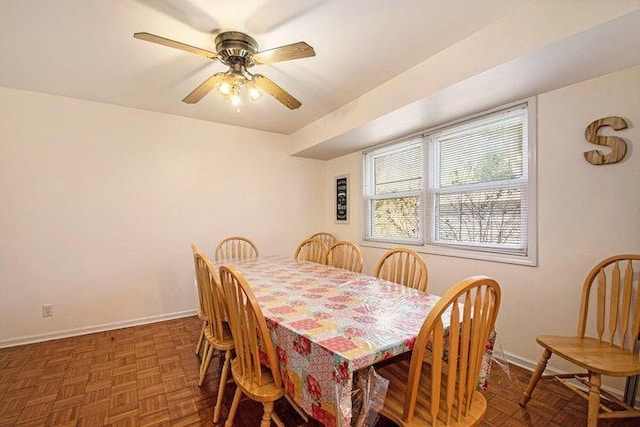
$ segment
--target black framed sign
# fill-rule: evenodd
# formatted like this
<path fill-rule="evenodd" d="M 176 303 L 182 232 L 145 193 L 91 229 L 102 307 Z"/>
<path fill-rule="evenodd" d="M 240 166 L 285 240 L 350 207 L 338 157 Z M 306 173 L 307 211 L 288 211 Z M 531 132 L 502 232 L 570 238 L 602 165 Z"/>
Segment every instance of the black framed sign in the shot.
<path fill-rule="evenodd" d="M 335 191 L 335 223 L 349 223 L 349 206 L 348 202 L 349 198 L 348 196 L 349 188 L 349 175 L 344 175 L 336 176 L 334 185 Z"/>

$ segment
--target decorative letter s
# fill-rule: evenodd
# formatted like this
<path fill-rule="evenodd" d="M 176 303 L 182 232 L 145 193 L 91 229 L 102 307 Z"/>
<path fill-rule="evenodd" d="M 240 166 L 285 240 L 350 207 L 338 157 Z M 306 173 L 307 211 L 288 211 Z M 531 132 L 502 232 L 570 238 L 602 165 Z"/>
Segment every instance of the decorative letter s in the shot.
<path fill-rule="evenodd" d="M 627 124 L 624 119 L 614 116 L 608 117 L 596 120 L 589 124 L 585 130 L 585 138 L 591 143 L 610 147 L 611 151 L 608 155 L 596 150 L 584 152 L 584 156 L 587 161 L 594 165 L 610 164 L 618 162 L 623 159 L 626 153 L 626 142 L 621 138 L 613 136 L 599 136 L 597 133 L 599 128 L 605 126 L 610 126 L 615 130 L 627 129 Z"/>

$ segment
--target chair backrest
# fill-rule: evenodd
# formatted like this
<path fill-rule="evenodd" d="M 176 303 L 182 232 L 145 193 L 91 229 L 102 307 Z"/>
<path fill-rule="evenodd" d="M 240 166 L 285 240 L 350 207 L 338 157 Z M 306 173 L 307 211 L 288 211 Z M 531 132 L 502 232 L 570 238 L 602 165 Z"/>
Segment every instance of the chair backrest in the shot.
<path fill-rule="evenodd" d="M 426 291 L 428 278 L 428 273 L 426 264 L 422 257 L 413 250 L 405 248 L 397 248 L 391 250 L 384 254 L 377 264 L 374 272 L 374 276 L 386 280 L 401 284 L 405 286 L 423 291 Z"/>
<path fill-rule="evenodd" d="M 328 250 L 326 260 L 327 264 L 336 267 L 349 270 L 358 273 L 362 271 L 362 266 L 363 262 L 360 250 L 356 245 L 348 241 L 338 241 L 331 246 Z"/>
<path fill-rule="evenodd" d="M 295 259 L 309 261 L 317 263 L 324 264 L 326 255 L 328 248 L 323 242 L 318 239 L 311 238 L 305 240 L 300 243 L 295 252 L 294 257 Z"/>
<path fill-rule="evenodd" d="M 218 244 L 215 250 L 215 260 L 219 262 L 234 259 L 242 259 L 258 257 L 259 253 L 255 244 L 250 240 L 246 238 L 237 236 L 232 236 L 224 239 Z"/>
<path fill-rule="evenodd" d="M 633 351 L 636 340 L 640 332 L 640 278 L 634 279 L 634 263 L 636 268 L 640 270 L 640 254 L 621 254 L 612 256 L 602 261 L 592 268 L 585 280 L 583 288 L 577 336 L 582 338 L 588 333 L 595 333 L 600 340 Z M 595 324 L 587 322 L 588 318 L 595 319 Z M 595 295 L 591 299 L 591 292 L 595 288 Z"/>
<path fill-rule="evenodd" d="M 219 341 L 224 341 L 224 335 L 223 322 L 226 316 L 226 307 L 224 295 L 221 285 L 215 279 L 211 262 L 205 254 L 196 251 L 194 256 L 196 267 L 197 280 L 202 290 L 202 295 L 208 323 L 207 327 L 209 328 L 214 338 Z"/>
<path fill-rule="evenodd" d="M 264 376 L 266 368 L 259 362 L 263 361 L 268 364 L 276 387 L 282 387 L 278 358 L 262 312 L 248 283 L 235 267 L 230 265 L 222 265 L 220 269 L 220 276 L 226 299 L 230 325 L 237 357 L 243 377 L 256 384 L 261 385 L 268 383 L 268 378 Z"/>
<path fill-rule="evenodd" d="M 404 402 L 403 421 L 412 420 L 418 395 L 428 395 L 430 400 L 428 404 L 432 421 L 439 417 L 447 426 L 452 418 L 458 420 L 470 411 L 473 394 L 476 390 L 486 343 L 494 326 L 500 304 L 501 292 L 497 282 L 485 276 L 473 276 L 461 281 L 447 291 L 428 314 L 416 339 L 410 363 L 408 383 Z M 420 377 L 423 361 L 428 342 L 431 346 L 432 357 L 430 390 L 425 390 L 426 385 L 420 386 Z M 443 370 L 443 358 L 446 354 L 449 366 Z"/>
<path fill-rule="evenodd" d="M 198 253 L 196 246 L 192 243 L 191 247 L 194 263 L 195 275 L 198 294 L 199 306 L 199 312 L 206 315 L 206 309 L 204 301 L 203 288 L 203 284 L 200 279 L 198 269 L 198 261 L 196 257 L 197 251 Z"/>
<path fill-rule="evenodd" d="M 337 236 L 335 234 L 327 232 L 318 232 L 313 234 L 313 235 L 308 238 L 313 239 L 317 239 L 319 240 L 327 246 L 328 249 L 330 247 L 339 240 Z"/>

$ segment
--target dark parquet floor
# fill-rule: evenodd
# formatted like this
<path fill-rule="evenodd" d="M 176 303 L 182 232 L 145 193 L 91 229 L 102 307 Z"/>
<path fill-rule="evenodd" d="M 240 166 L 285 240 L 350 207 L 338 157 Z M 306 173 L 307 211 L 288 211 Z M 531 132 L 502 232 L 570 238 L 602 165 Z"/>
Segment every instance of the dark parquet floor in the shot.
<path fill-rule="evenodd" d="M 199 358 L 193 353 L 201 325 L 195 316 L 147 325 L 15 347 L 0 349 L 0 426 L 211 426 L 217 388 L 219 367 L 218 359 L 214 358 L 203 386 L 197 387 Z M 549 426 L 566 427 L 586 425 L 586 402 L 553 381 L 541 382 L 527 409 L 520 408 L 517 403 L 530 375 L 528 371 L 515 367 L 503 368 L 494 365 L 490 379 L 489 390 L 485 392 L 490 407 L 481 426 L 488 427 Z M 262 406 L 249 400 L 243 400 L 234 424 L 238 426 L 258 426 L 262 413 Z M 285 400 L 276 403 L 276 411 L 287 426 L 320 426 L 314 421 L 305 422 Z M 226 418 L 235 388 L 232 383 L 226 389 L 222 417 Z M 640 426 L 638 420 L 600 422 L 603 427 Z M 387 427 L 394 424 L 380 418 L 376 427 Z"/>

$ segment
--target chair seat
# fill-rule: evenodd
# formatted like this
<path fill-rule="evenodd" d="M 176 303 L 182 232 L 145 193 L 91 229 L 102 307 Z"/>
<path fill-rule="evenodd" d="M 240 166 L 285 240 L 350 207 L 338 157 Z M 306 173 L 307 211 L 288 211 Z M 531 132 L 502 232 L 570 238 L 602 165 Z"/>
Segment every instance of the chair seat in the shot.
<path fill-rule="evenodd" d="M 231 369 L 233 378 L 236 383 L 251 400 L 262 402 L 272 402 L 278 399 L 284 395 L 284 389 L 276 386 L 271 373 L 268 368 L 264 367 L 263 375 L 262 376 L 263 384 L 258 384 L 250 379 L 245 377 L 242 372 L 240 361 L 236 358 L 231 363 Z"/>
<path fill-rule="evenodd" d="M 536 338 L 537 343 L 554 353 L 589 371 L 609 376 L 628 376 L 640 374 L 640 355 L 599 340 L 595 338 L 586 337 L 582 338 L 562 336 L 541 335 Z"/>
<path fill-rule="evenodd" d="M 410 360 L 406 359 L 384 366 L 378 370 L 378 374 L 388 379 L 394 378 L 389 383 L 385 404 L 380 413 L 400 426 L 473 426 L 478 425 L 484 416 L 487 408 L 487 403 L 485 397 L 477 391 L 474 391 L 470 409 L 465 416 L 461 416 L 456 422 L 454 415 L 447 425 L 445 418 L 444 400 L 442 398 L 437 421 L 432 421 L 430 410 L 431 371 L 428 366 L 423 367 L 419 384 L 420 390 L 418 394 L 414 416 L 410 422 L 402 422 L 402 415 L 408 380 Z M 447 386 L 443 384 L 440 390 L 445 390 Z M 453 414 L 457 413 L 454 408 Z"/>
<path fill-rule="evenodd" d="M 206 339 L 210 342 L 212 346 L 218 350 L 225 351 L 234 349 L 234 344 L 233 339 L 229 325 L 225 322 L 222 322 L 223 328 L 223 339 L 221 340 L 215 337 L 208 323 L 205 329 L 205 335 Z"/>

